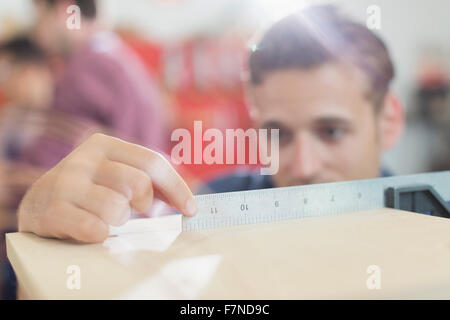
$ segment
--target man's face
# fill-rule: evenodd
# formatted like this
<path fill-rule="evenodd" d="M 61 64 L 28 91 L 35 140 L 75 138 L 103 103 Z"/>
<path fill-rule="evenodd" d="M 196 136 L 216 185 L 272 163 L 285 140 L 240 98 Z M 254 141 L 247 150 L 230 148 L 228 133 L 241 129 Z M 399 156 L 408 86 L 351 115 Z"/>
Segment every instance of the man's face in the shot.
<path fill-rule="evenodd" d="M 4 91 L 9 103 L 18 106 L 32 108 L 47 108 L 51 103 L 53 95 L 53 89 L 54 83 L 50 71 L 45 65 L 31 62 L 14 62 L 11 57 L 0 55 L 0 80 L 0 88 Z"/>
<path fill-rule="evenodd" d="M 65 29 L 65 23 L 64 16 L 59 15 L 56 7 L 51 7 L 44 2 L 46 1 L 35 0 L 36 18 L 35 25 L 33 29 L 33 32 L 39 44 L 50 54 L 60 54 L 66 44 Z"/>
<path fill-rule="evenodd" d="M 378 176 L 380 168 L 379 160 L 381 148 L 378 126 L 378 117 L 373 106 L 365 96 L 368 81 L 356 68 L 336 63 L 328 63 L 315 68 L 304 70 L 281 70 L 266 74 L 261 84 L 251 86 L 249 90 L 255 121 L 259 128 L 279 128 L 280 141 L 279 160 L 279 171 L 272 177 L 277 187 L 371 178 Z"/>

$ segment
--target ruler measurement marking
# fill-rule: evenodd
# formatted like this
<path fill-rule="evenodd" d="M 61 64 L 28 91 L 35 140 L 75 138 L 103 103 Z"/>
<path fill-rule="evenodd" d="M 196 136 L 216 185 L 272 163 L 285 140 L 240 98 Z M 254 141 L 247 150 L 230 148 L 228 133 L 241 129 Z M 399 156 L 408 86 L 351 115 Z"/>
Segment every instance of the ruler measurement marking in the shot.
<path fill-rule="evenodd" d="M 229 226 L 234 225 L 290 219 L 333 214 L 380 208 L 384 208 L 384 191 L 389 187 L 399 187 L 409 185 L 432 185 L 445 200 L 450 200 L 450 171 L 429 173 L 406 176 L 398 176 L 366 180 L 293 187 L 268 189 L 195 196 L 199 207 L 199 213 L 193 218 L 183 218 L 183 231 L 205 228 Z M 242 204 L 244 210 L 240 210 Z"/>

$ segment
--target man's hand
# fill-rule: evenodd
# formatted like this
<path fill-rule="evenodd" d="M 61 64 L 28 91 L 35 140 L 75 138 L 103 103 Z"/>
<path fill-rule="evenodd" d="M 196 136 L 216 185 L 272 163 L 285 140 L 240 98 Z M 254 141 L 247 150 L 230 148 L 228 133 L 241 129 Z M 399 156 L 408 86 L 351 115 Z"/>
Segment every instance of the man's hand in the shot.
<path fill-rule="evenodd" d="M 35 182 L 22 200 L 18 213 L 19 232 L 33 232 L 44 237 L 71 238 L 84 242 L 100 242 L 107 238 L 109 230 L 108 225 L 120 226 L 129 219 L 131 207 L 139 212 L 146 212 L 152 204 L 154 197 L 161 199 L 187 216 L 193 216 L 197 210 L 193 195 L 184 181 L 161 155 L 143 147 L 101 134 L 94 134 L 58 164 Z"/>

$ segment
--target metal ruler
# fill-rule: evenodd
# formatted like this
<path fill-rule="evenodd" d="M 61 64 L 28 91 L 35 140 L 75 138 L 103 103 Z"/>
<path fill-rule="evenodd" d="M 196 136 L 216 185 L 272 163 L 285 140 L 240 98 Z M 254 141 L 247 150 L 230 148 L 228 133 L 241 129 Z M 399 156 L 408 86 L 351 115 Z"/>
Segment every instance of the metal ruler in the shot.
<path fill-rule="evenodd" d="M 450 218 L 449 204 L 450 196 L 450 171 L 437 172 L 381 178 L 299 186 L 202 195 L 195 196 L 199 210 L 195 217 L 182 217 L 182 230 L 187 231 L 275 221 L 327 215 L 332 215 L 389 207 L 412 211 Z"/>

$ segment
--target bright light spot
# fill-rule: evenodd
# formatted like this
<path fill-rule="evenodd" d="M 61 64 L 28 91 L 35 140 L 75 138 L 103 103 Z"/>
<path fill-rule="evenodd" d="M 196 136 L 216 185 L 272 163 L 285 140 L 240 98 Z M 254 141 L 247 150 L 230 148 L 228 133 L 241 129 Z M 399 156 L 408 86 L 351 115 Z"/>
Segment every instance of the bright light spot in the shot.
<path fill-rule="evenodd" d="M 312 0 L 257 0 L 258 5 L 261 7 L 264 14 L 268 19 L 273 21 L 278 20 L 287 15 L 298 11 L 305 7 L 313 2 Z"/>
<path fill-rule="evenodd" d="M 222 255 L 215 254 L 211 255 L 199 256 L 174 260 L 163 266 L 158 273 L 143 281 L 120 296 L 118 299 L 198 299 L 203 290 L 207 288 L 215 273 L 222 259 Z"/>

